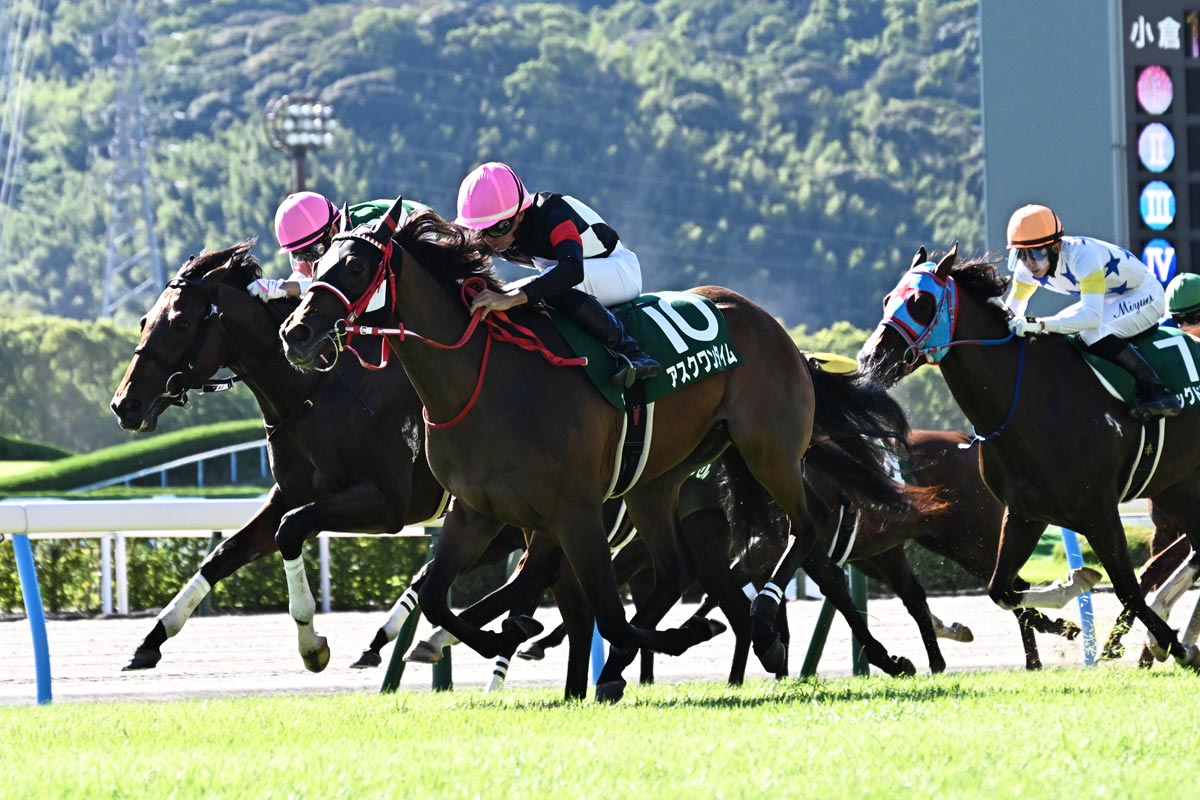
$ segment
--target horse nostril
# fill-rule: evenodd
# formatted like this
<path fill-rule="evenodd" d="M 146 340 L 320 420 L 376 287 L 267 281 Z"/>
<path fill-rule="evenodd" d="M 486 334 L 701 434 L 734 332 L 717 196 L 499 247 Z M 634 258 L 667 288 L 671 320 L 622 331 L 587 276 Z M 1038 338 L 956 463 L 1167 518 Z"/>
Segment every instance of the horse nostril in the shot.
<path fill-rule="evenodd" d="M 298 345 L 302 345 L 308 342 L 312 338 L 312 333 L 308 326 L 302 323 L 297 323 L 285 331 L 284 338 L 291 344 Z"/>

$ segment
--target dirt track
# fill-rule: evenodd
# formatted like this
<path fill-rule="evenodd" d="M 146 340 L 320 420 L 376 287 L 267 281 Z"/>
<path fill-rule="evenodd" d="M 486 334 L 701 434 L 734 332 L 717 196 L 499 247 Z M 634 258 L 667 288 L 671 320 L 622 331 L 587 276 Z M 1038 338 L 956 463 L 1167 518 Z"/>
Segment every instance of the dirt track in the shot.
<path fill-rule="evenodd" d="M 156 670 L 128 674 L 119 671 L 154 620 L 148 618 L 63 621 L 48 622 L 54 702 L 109 700 L 156 700 L 287 693 L 375 692 L 382 681 L 383 669 L 359 671 L 348 667 L 370 640 L 384 615 L 377 612 L 321 614 L 316 621 L 317 631 L 328 636 L 334 657 L 324 674 L 307 674 L 296 653 L 294 625 L 286 614 L 196 618 L 163 647 L 164 657 Z M 950 671 L 1021 668 L 1024 664 L 1014 617 L 996 608 L 985 595 L 931 598 L 931 609 L 948 624 L 955 620 L 971 627 L 977 639 L 971 644 L 941 643 Z M 0 622 L 0 652 L 6 665 L 0 678 L 0 704 L 33 704 L 35 697 L 34 661 L 27 621 Z M 726 633 L 678 658 L 659 657 L 656 672 L 659 682 L 720 681 L 726 677 L 733 639 Z M 907 656 L 924 672 L 928 663 L 914 624 L 897 599 L 889 598 L 870 601 L 870 628 L 892 653 Z M 560 686 L 565 667 L 565 648 L 557 648 L 542 662 L 515 662 L 506 688 Z M 821 604 L 817 600 L 791 603 L 789 617 L 794 639 L 791 660 L 792 674 L 799 670 Z M 492 664 L 460 646 L 453 650 L 455 688 L 477 690 L 487 685 Z M 849 628 L 836 617 L 820 667 L 822 676 L 850 675 Z M 1045 666 L 1081 666 L 1082 641 L 1069 642 L 1056 637 L 1038 635 Z M 1099 636 L 1106 636 L 1119 607 L 1114 594 L 1103 592 L 1093 595 Z M 431 667 L 410 663 L 404 674 L 402 690 L 429 690 Z M 1182 629 L 1198 599 L 1194 589 L 1176 607 L 1170 623 Z M 1143 635 L 1139 625 L 1127 638 L 1126 663 L 1134 663 Z M 676 625 L 691 613 L 692 605 L 675 608 L 667 620 Z M 558 621 L 555 612 L 546 608 L 537 615 L 549 628 Z M 767 677 L 752 657 L 748 679 Z M 1078 621 L 1078 606 L 1073 601 L 1060 615 Z M 635 691 L 636 664 L 625 674 Z"/>

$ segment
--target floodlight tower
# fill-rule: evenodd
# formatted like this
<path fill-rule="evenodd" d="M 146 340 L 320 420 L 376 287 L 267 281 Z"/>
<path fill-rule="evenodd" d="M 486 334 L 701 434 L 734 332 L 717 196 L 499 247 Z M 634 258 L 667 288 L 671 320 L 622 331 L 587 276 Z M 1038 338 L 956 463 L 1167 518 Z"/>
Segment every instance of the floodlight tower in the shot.
<path fill-rule="evenodd" d="M 322 149 L 330 145 L 338 125 L 331 106 L 315 98 L 301 95 L 284 95 L 269 102 L 265 111 L 265 128 L 271 145 L 275 148 L 289 154 L 293 161 L 293 192 L 304 192 L 306 179 L 306 160 L 308 151 Z"/>
<path fill-rule="evenodd" d="M 152 299 L 166 282 L 166 274 L 162 264 L 155 232 L 146 155 L 149 145 L 144 126 L 144 113 L 137 49 L 142 33 L 141 25 L 136 15 L 134 0 L 125 0 L 119 10 L 115 28 L 117 46 L 113 66 L 116 88 L 114 107 L 114 132 L 108 148 L 114 167 L 108 183 L 109 215 L 102 302 L 98 317 L 110 317 L 122 306 L 136 299 Z"/>

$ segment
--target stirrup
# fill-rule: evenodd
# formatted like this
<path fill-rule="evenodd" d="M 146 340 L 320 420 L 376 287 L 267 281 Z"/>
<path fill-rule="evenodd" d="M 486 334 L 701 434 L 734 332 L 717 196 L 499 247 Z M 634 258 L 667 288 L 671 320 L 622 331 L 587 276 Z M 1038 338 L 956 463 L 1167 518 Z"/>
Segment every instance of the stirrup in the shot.
<path fill-rule="evenodd" d="M 629 359 L 622 354 L 614 352 L 613 355 L 618 359 L 618 368 L 610 378 L 609 384 L 618 388 L 629 389 L 638 378 L 637 370 Z"/>

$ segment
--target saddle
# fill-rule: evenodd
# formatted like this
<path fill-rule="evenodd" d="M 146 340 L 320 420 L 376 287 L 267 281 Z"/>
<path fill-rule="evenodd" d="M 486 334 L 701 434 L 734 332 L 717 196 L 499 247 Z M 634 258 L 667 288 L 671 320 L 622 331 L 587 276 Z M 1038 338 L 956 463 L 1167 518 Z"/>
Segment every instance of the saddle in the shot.
<path fill-rule="evenodd" d="M 740 362 L 740 357 L 729 337 L 725 319 L 714 303 L 700 295 L 687 292 L 647 293 L 630 302 L 610 309 L 644 350 L 663 366 L 660 375 L 635 385 L 631 390 L 641 388 L 641 401 L 650 404 L 710 375 L 732 368 Z M 612 357 L 602 345 L 565 315 L 551 311 L 550 316 L 575 356 L 587 358 L 586 372 L 594 385 L 616 409 L 626 411 L 627 403 L 624 390 L 609 385 L 612 369 Z"/>
<path fill-rule="evenodd" d="M 1184 408 L 1200 404 L 1200 341 L 1178 329 L 1157 327 L 1129 340 L 1155 370 L 1169 388 L 1175 392 Z M 1068 337 L 1079 350 L 1097 378 L 1110 394 L 1131 406 L 1136 405 L 1135 382 L 1131 374 L 1112 362 L 1088 352 L 1076 334 Z"/>

